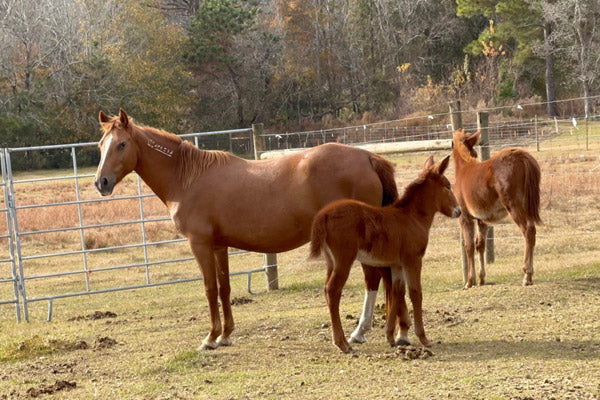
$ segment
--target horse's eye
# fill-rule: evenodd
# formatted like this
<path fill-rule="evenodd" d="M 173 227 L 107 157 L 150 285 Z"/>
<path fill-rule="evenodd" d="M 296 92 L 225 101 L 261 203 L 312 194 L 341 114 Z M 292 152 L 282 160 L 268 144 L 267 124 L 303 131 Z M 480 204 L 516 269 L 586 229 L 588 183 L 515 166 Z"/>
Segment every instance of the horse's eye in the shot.
<path fill-rule="evenodd" d="M 117 147 L 117 148 L 119 151 L 123 150 L 126 146 L 126 142 L 121 142 Z"/>

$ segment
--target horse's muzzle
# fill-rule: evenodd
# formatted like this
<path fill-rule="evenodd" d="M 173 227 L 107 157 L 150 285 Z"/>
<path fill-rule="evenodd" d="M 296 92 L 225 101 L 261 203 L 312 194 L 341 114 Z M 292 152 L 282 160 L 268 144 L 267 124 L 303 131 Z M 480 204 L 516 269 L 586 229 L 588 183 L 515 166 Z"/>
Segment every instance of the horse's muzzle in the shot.
<path fill-rule="evenodd" d="M 458 218 L 460 216 L 462 212 L 460 206 L 458 206 L 453 210 L 452 217 L 454 218 Z"/>
<path fill-rule="evenodd" d="M 116 178 L 115 176 L 102 176 L 95 180 L 94 184 L 99 193 L 103 196 L 111 195 L 115 184 Z"/>

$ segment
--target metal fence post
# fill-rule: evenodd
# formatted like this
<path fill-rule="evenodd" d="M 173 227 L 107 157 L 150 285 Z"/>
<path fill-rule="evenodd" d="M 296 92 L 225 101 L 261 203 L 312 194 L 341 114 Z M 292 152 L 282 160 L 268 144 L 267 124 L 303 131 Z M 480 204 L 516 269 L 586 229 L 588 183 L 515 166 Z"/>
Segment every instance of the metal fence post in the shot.
<path fill-rule="evenodd" d="M 463 127 L 462 123 L 462 119 L 460 107 L 460 101 L 452 101 L 448 103 L 451 122 L 452 135 L 457 130 Z M 468 277 L 468 266 L 466 254 L 465 250 L 465 246 L 463 234 L 461 228 L 460 233 L 461 262 L 463 274 L 463 283 L 466 284 Z"/>
<path fill-rule="evenodd" d="M 267 286 L 267 290 L 278 290 L 278 277 L 277 254 L 271 253 L 264 254 L 264 267 Z M 262 123 L 252 124 L 252 133 L 254 148 L 254 158 L 259 161 L 261 153 L 265 151 L 264 126 Z"/>
<path fill-rule="evenodd" d="M 19 294 L 20 286 L 21 285 L 20 276 L 17 271 L 15 257 L 14 245 L 13 228 L 11 213 L 11 205 L 12 201 L 9 192 L 7 174 L 6 160 L 8 156 L 6 149 L 0 149 L 0 161 L 2 173 L 2 184 L 4 187 L 4 195 L 7 230 L 7 238 L 9 249 L 11 268 L 11 279 L 13 283 L 13 287 L 15 310 L 17 322 L 21 323 L 21 314 Z"/>
<path fill-rule="evenodd" d="M 490 153 L 489 132 L 488 128 L 489 122 L 489 116 L 488 112 L 477 112 L 477 127 L 480 132 L 480 140 L 479 144 L 480 148 L 480 160 L 483 161 L 490 158 Z M 494 248 L 494 227 L 489 225 L 486 240 L 486 263 L 492 263 L 495 261 Z"/>

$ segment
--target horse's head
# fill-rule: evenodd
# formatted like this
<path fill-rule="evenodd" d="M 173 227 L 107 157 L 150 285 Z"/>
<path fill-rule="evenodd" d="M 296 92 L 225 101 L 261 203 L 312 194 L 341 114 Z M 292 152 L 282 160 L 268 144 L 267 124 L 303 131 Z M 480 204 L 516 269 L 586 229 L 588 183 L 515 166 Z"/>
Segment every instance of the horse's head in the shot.
<path fill-rule="evenodd" d="M 450 182 L 444 174 L 448 166 L 450 158 L 450 155 L 446 156 L 439 164 L 435 164 L 432 154 L 428 158 L 425 163 L 423 172 L 425 180 L 427 180 L 433 192 L 428 194 L 431 196 L 430 200 L 438 205 L 438 211 L 448 217 L 456 218 L 461 215 L 461 209 L 452 191 Z"/>
<path fill-rule="evenodd" d="M 99 116 L 99 122 L 104 133 L 102 138 L 99 143 L 101 158 L 96 174 L 94 183 L 97 189 L 102 196 L 106 196 L 111 194 L 115 185 L 119 182 L 130 172 L 135 168 L 138 156 L 137 152 L 137 148 L 133 140 L 132 133 L 133 128 L 132 123 L 125 111 L 121 109 L 118 117 L 109 118 L 104 112 L 100 111 Z"/>
<path fill-rule="evenodd" d="M 470 134 L 466 132 L 462 129 L 459 129 L 454 132 L 452 145 L 453 149 L 460 152 L 461 149 L 467 152 L 472 158 L 477 158 L 477 153 L 474 148 L 478 143 L 480 139 L 480 131 Z"/>

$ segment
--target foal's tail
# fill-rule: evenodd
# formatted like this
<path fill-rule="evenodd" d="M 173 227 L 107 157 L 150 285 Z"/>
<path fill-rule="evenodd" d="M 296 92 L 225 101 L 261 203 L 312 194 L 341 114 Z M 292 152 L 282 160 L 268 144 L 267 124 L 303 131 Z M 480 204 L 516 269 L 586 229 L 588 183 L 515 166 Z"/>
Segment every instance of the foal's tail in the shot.
<path fill-rule="evenodd" d="M 379 177 L 382 187 L 382 206 L 392 204 L 398 197 L 398 192 L 396 183 L 394 177 L 395 170 L 393 164 L 377 154 L 372 153 L 369 157 L 372 167 Z"/>
<path fill-rule="evenodd" d="M 322 251 L 323 244 L 325 243 L 327 235 L 327 215 L 323 213 L 318 213 L 316 217 L 314 218 L 312 226 L 311 234 L 310 253 L 309 258 L 317 258 L 321 255 Z"/>
<path fill-rule="evenodd" d="M 535 158 L 528 153 L 525 153 L 526 157 L 524 161 L 525 181 L 525 205 L 526 205 L 529 217 L 533 219 L 536 224 L 543 224 L 539 213 L 540 203 L 540 189 L 541 173 L 539 165 Z"/>

